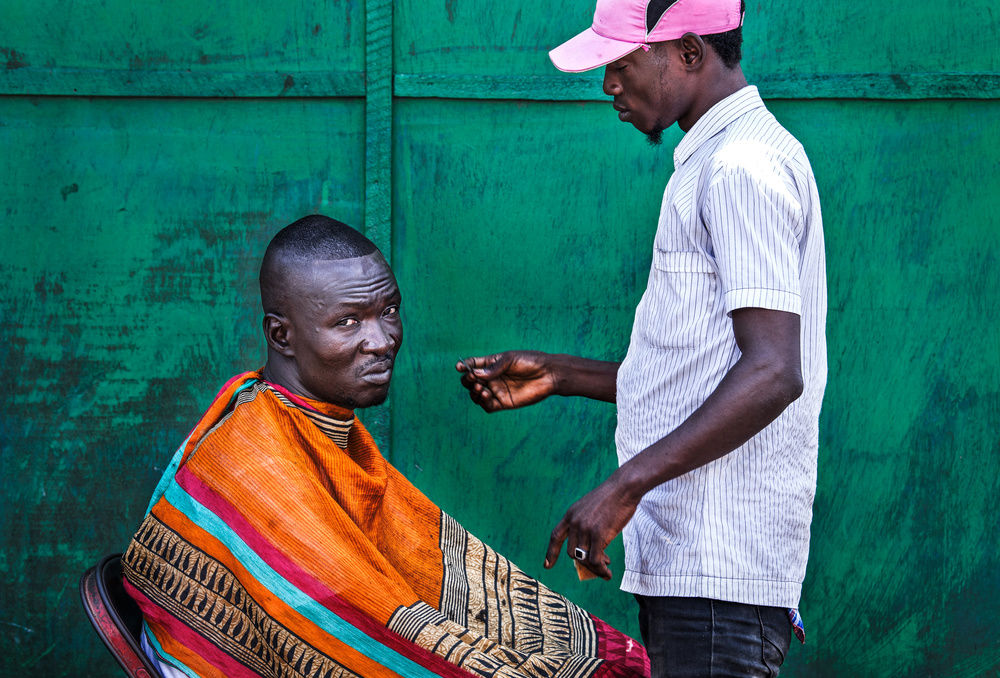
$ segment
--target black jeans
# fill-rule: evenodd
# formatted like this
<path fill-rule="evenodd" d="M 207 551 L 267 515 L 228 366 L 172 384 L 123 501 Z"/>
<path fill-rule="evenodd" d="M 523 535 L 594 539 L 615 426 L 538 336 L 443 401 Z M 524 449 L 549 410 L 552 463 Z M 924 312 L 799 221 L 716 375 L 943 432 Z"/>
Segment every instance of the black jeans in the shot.
<path fill-rule="evenodd" d="M 642 639 L 650 658 L 653 678 L 722 678 L 751 677 L 770 678 L 778 675 L 790 645 L 791 625 L 786 609 L 727 602 L 701 598 L 655 597 L 636 595 L 639 606 L 639 622 Z"/>

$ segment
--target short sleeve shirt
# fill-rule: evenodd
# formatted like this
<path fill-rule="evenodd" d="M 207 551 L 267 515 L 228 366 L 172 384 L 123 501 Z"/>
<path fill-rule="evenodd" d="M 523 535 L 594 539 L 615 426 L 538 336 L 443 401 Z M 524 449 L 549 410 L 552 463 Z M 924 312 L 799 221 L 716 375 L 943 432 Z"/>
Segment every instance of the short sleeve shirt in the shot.
<path fill-rule="evenodd" d="M 644 497 L 624 533 L 627 560 L 622 589 L 643 595 L 705 597 L 751 604 L 797 607 L 805 572 L 816 475 L 819 412 L 826 381 L 826 279 L 822 223 L 815 178 L 801 144 L 776 121 L 751 85 L 716 104 L 690 129 L 674 152 L 675 169 L 663 196 L 647 288 L 636 311 L 629 349 L 618 373 L 616 446 L 622 464 L 675 429 L 703 403 L 741 356 L 733 332 L 731 312 L 752 306 L 800 315 L 804 393 L 773 422 L 738 450 L 656 488 Z"/>

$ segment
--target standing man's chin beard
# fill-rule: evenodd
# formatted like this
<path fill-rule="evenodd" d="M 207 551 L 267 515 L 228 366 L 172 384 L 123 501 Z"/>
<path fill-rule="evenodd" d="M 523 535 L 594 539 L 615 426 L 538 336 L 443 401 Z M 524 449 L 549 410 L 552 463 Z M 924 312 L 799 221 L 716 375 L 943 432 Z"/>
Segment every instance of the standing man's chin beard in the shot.
<path fill-rule="evenodd" d="M 658 122 L 649 133 L 645 133 L 649 146 L 659 146 L 662 142 L 662 136 L 664 129 Z"/>

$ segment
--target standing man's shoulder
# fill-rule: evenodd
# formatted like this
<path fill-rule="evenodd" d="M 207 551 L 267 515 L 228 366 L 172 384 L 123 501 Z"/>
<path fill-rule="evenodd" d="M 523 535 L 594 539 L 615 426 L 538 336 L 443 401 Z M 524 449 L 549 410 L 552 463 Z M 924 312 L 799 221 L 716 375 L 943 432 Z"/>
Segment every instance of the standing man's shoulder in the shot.
<path fill-rule="evenodd" d="M 755 167 L 762 159 L 769 159 L 773 162 L 784 163 L 808 162 L 802 145 L 776 118 L 756 93 L 756 88 L 753 88 L 752 98 L 748 96 L 745 110 L 726 127 L 725 138 L 713 155 L 713 162 L 723 167 L 737 167 L 748 164 Z"/>
<path fill-rule="evenodd" d="M 732 177 L 742 177 L 762 190 L 768 187 L 796 196 L 796 202 L 807 202 L 814 188 L 815 181 L 810 163 L 803 146 L 776 118 L 766 107 L 753 86 L 749 86 L 737 94 L 741 97 L 739 113 L 730 119 L 706 163 L 704 177 L 709 187 Z"/>

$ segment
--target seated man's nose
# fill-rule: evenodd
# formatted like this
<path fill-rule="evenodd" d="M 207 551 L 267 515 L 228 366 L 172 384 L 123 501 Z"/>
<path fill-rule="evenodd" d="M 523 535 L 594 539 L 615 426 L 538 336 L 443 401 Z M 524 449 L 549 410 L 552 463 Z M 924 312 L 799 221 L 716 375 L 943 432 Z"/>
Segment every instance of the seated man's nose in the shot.
<path fill-rule="evenodd" d="M 377 325 L 366 335 L 362 348 L 372 352 L 384 352 L 392 349 L 395 345 L 395 339 L 390 333 Z"/>

